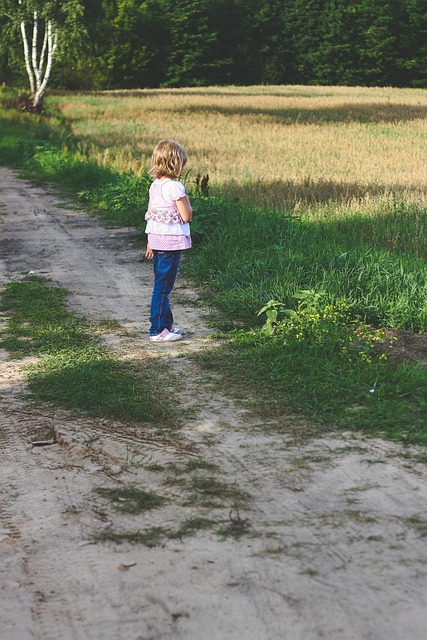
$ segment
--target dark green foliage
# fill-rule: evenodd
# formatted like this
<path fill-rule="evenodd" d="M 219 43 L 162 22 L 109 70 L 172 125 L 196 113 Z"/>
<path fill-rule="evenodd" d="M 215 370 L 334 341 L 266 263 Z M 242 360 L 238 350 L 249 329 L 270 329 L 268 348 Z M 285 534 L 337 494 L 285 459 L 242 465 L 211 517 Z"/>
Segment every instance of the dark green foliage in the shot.
<path fill-rule="evenodd" d="M 162 8 L 162 3 L 157 0 L 142 2 L 127 1 L 118 2 L 117 14 L 111 25 L 111 43 L 105 57 L 111 87 L 126 88 L 142 87 L 147 86 L 156 88 L 165 76 L 168 57 L 167 53 L 170 46 L 169 23 Z"/>
<path fill-rule="evenodd" d="M 178 3 L 168 3 L 168 10 L 170 18 L 170 40 L 169 57 L 164 85 L 169 86 L 204 86 L 208 77 L 210 84 L 228 83 L 230 75 L 227 70 L 233 63 L 232 59 L 225 57 L 221 47 L 221 37 L 214 18 L 221 11 L 223 3 L 213 3 L 209 0 L 182 0 Z"/>
<path fill-rule="evenodd" d="M 64 13 L 66 34 L 62 41 L 61 52 L 55 64 L 51 86 L 70 89 L 159 87 L 164 86 L 202 86 L 216 84 L 300 84 L 381 85 L 427 87 L 427 9 L 425 0 L 250 0 L 183 0 L 178 3 L 167 0 L 69 0 L 64 6 L 76 4 L 83 13 L 80 27 L 74 23 L 70 12 Z M 0 82 L 26 82 L 18 23 L 12 23 L 4 14 L 0 14 Z"/>

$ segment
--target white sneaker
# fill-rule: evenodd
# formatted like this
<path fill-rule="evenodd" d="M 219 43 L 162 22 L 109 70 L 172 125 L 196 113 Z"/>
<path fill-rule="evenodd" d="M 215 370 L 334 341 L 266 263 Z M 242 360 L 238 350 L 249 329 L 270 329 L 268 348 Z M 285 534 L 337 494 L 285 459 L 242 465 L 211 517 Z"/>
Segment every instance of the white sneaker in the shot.
<path fill-rule="evenodd" d="M 176 341 L 182 339 L 183 337 L 181 334 L 175 333 L 169 331 L 165 328 L 160 334 L 152 336 L 149 337 L 150 341 L 157 342 Z"/>

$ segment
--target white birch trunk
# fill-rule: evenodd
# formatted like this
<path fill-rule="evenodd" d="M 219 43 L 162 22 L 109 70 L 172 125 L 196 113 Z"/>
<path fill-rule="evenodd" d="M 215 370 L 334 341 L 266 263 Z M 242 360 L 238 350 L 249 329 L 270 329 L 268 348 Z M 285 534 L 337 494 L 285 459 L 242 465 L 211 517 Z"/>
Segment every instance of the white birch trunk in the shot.
<path fill-rule="evenodd" d="M 38 16 L 37 11 L 34 11 L 33 16 L 33 26 L 32 49 L 32 66 L 33 70 L 36 80 L 36 87 L 38 88 L 41 83 L 41 76 L 37 59 L 38 57 L 37 44 L 38 46 Z"/>
<path fill-rule="evenodd" d="M 40 57 L 40 61 L 38 69 L 38 76 L 36 72 L 37 88 L 33 100 L 33 106 L 35 110 L 39 110 L 41 106 L 44 95 L 46 91 L 47 84 L 50 77 L 53 62 L 57 46 L 58 34 L 56 30 L 52 28 L 52 24 L 51 21 L 46 21 L 45 30 L 45 40 Z M 43 68 L 45 53 L 46 52 L 45 41 L 47 44 L 47 55 L 46 66 L 43 73 Z"/>
<path fill-rule="evenodd" d="M 26 69 L 29 79 L 30 85 L 30 89 L 32 96 L 35 92 L 35 85 L 34 76 L 31 65 L 28 42 L 26 32 L 25 23 L 23 20 L 20 25 L 24 51 L 24 57 Z"/>
<path fill-rule="evenodd" d="M 31 57 L 25 22 L 21 21 L 21 32 L 23 43 L 25 65 L 29 79 L 32 103 L 33 108 L 36 112 L 40 110 L 50 76 L 57 46 L 58 37 L 58 33 L 50 20 L 45 20 L 44 36 L 42 46 L 40 52 L 38 47 L 39 29 L 39 20 L 36 10 L 33 15 L 33 28 L 31 42 Z"/>

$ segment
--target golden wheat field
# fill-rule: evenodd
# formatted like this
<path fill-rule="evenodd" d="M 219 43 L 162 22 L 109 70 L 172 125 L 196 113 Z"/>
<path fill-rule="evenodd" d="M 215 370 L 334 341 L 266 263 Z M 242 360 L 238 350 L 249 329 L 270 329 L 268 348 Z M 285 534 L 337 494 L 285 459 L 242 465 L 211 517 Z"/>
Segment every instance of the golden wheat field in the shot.
<path fill-rule="evenodd" d="M 326 205 L 344 203 L 354 209 L 375 207 L 391 198 L 423 206 L 427 204 L 427 91 L 414 89 L 294 86 L 256 86 L 246 87 L 167 89 L 57 95 L 52 98 L 64 114 L 82 150 L 101 163 L 122 170 L 148 171 L 151 150 L 161 138 L 173 138 L 185 145 L 190 157 L 188 181 L 194 179 L 198 173 L 210 175 L 211 193 L 253 204 L 263 208 L 318 210 Z"/>

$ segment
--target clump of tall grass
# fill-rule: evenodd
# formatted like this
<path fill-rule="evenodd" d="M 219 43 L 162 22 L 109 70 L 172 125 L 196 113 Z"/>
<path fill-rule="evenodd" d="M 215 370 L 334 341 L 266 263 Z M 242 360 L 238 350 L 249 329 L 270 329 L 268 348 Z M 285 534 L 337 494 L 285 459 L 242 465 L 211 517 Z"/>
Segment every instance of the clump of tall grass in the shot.
<path fill-rule="evenodd" d="M 427 260 L 427 207 L 420 204 L 409 203 L 403 198 L 392 192 L 385 192 L 375 198 L 367 196 L 357 201 L 350 201 L 345 207 L 342 203 L 331 202 L 313 212 L 309 219 L 327 229 L 331 225 L 332 229 L 338 229 L 341 233 L 355 238 L 369 245 L 385 248 L 397 255 L 417 257 L 423 260 Z"/>
<path fill-rule="evenodd" d="M 277 213 L 224 204 L 219 210 L 220 226 L 201 247 L 188 266 L 188 270 L 192 277 L 204 287 L 208 282 L 211 298 L 226 313 L 251 327 L 256 321 L 256 313 L 269 299 L 275 299 L 290 307 L 297 291 L 302 289 L 325 291 L 330 302 L 345 299 L 350 308 L 367 323 L 423 332 L 427 327 L 427 273 L 424 260 L 405 252 L 393 252 L 362 237 L 352 228 L 349 233 L 342 221 L 329 220 L 325 223 L 303 220 Z"/>

